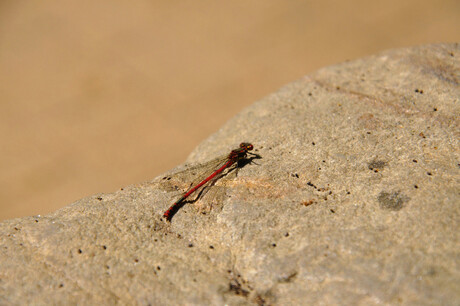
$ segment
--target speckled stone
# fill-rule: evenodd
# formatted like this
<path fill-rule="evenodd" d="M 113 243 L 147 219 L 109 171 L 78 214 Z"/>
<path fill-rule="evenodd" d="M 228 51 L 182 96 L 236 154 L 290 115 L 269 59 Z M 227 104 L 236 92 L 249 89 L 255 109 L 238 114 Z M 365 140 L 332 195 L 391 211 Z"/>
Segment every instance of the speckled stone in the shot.
<path fill-rule="evenodd" d="M 261 157 L 241 168 L 236 177 L 224 178 L 216 183 L 217 199 L 207 194 L 194 203 L 187 203 L 168 224 L 161 215 L 175 200 L 179 189 L 187 185 L 186 165 L 148 182 L 132 185 L 110 194 L 99 194 L 80 200 L 50 215 L 8 220 L 0 223 L 0 304 L 124 304 L 169 305 L 174 303 L 193 305 L 242 305 L 246 304 L 273 305 L 369 305 L 392 304 L 417 305 L 456 305 L 460 304 L 459 191 L 459 145 L 460 49 L 458 44 L 438 44 L 386 51 L 377 55 L 324 68 L 284 87 L 241 112 L 196 149 L 189 158 L 189 162 L 203 162 L 228 151 L 243 141 L 251 141 Z"/>

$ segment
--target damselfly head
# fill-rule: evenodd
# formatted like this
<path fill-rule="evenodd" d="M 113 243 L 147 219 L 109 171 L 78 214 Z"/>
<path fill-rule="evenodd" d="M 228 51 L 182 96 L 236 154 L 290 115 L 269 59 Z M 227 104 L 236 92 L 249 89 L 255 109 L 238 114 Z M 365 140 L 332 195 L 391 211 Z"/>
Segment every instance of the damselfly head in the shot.
<path fill-rule="evenodd" d="M 253 150 L 253 145 L 250 143 L 241 143 L 240 145 L 240 149 L 241 148 L 247 151 Z"/>

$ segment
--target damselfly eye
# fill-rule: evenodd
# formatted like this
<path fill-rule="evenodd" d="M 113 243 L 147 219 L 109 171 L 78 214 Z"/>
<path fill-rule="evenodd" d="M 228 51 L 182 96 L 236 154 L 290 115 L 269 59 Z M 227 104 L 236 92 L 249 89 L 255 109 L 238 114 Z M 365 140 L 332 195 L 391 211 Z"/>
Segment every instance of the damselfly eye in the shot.
<path fill-rule="evenodd" d="M 251 150 L 253 149 L 253 145 L 249 143 L 241 143 L 240 146 L 240 148 L 242 148 L 246 150 Z"/>

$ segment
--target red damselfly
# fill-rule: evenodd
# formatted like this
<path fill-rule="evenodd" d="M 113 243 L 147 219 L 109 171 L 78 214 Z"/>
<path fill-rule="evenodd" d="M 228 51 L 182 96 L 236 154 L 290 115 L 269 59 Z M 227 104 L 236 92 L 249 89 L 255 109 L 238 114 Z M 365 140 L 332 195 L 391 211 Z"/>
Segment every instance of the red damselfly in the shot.
<path fill-rule="evenodd" d="M 261 158 L 256 154 L 247 151 L 253 150 L 253 145 L 249 143 L 241 143 L 239 148 L 233 150 L 228 154 L 199 166 L 205 170 L 204 177 L 199 178 L 196 184 L 193 184 L 163 215 L 166 220 L 169 222 L 178 209 L 184 205 L 187 198 L 202 187 L 207 185 L 226 174 L 238 167 L 239 162 L 245 159 L 248 154 Z"/>

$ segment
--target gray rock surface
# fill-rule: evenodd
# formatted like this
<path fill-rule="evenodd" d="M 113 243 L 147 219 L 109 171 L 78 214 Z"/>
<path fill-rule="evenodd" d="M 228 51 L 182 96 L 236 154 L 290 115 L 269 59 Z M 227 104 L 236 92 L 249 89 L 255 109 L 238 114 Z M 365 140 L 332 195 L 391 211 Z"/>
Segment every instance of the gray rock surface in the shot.
<path fill-rule="evenodd" d="M 78 201 L 50 215 L 14 219 L 0 223 L 0 304 L 136 304 L 167 305 L 172 303 L 194 305 L 216 304 L 307 305 L 357 304 L 460 305 L 459 190 L 459 146 L 460 48 L 458 44 L 439 44 L 387 51 L 377 55 L 326 68 L 288 85 L 244 110 L 196 149 L 188 161 L 202 162 L 229 151 L 243 141 L 252 142 L 261 158 L 241 168 L 236 177 L 222 179 L 216 183 L 218 198 L 206 194 L 196 202 L 186 204 L 168 224 L 161 215 L 177 199 L 178 188 L 187 183 L 182 166 L 149 182 L 132 185 L 110 194 L 98 194 Z M 209 209 L 212 198 L 219 200 Z"/>

